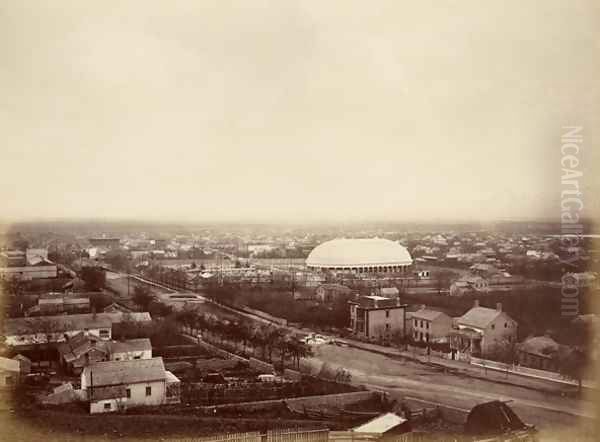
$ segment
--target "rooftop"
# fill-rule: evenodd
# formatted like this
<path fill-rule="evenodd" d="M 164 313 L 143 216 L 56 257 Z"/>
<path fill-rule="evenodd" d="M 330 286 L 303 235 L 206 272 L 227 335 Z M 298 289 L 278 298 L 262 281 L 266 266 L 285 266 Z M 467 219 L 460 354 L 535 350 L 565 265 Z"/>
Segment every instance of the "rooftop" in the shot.
<path fill-rule="evenodd" d="M 19 360 L 11 359 L 3 357 L 0 356 L 0 370 L 19 372 L 20 370 L 20 364 Z"/>
<path fill-rule="evenodd" d="M 324 242 L 313 249 L 306 260 L 306 265 L 321 267 L 334 266 L 389 265 L 408 265 L 412 264 L 412 259 L 407 249 L 398 243 L 393 241 L 381 238 L 373 238 L 347 239 L 343 238 Z"/>
<path fill-rule="evenodd" d="M 105 353 L 106 353 L 105 344 L 103 343 L 92 344 L 91 339 L 82 332 L 72 337 L 67 341 L 58 346 L 58 350 L 66 362 L 74 361 L 93 347 L 98 349 Z"/>
<path fill-rule="evenodd" d="M 355 300 L 349 303 L 357 304 L 364 308 L 385 308 L 402 307 L 406 307 L 406 305 L 400 304 L 399 306 L 399 298 L 394 298 L 384 297 L 376 295 L 370 295 L 366 296 L 362 296 Z"/>
<path fill-rule="evenodd" d="M 151 340 L 147 338 L 140 338 L 138 339 L 132 339 L 124 341 L 113 341 L 109 343 L 109 346 L 111 353 L 123 353 L 135 351 L 145 351 L 152 350 Z"/>
<path fill-rule="evenodd" d="M 399 416 L 394 413 L 385 413 L 359 426 L 352 429 L 352 432 L 371 433 L 377 433 L 381 434 L 385 433 L 406 422 L 406 419 Z"/>
<path fill-rule="evenodd" d="M 106 328 L 111 327 L 113 323 L 117 323 L 128 320 L 135 321 L 150 321 L 152 316 L 147 312 L 142 312 L 126 313 L 117 312 L 113 313 L 109 313 L 62 315 L 6 319 L 4 328 L 6 336 L 10 336 L 37 333 L 70 331 L 90 329 L 93 328 Z"/>
<path fill-rule="evenodd" d="M 162 357 L 156 357 L 151 359 L 137 359 L 125 361 L 110 361 L 98 362 L 95 364 L 84 368 L 82 375 L 88 385 L 95 387 L 118 385 L 164 380 L 166 375 Z"/>
<path fill-rule="evenodd" d="M 429 321 L 435 320 L 435 319 L 440 316 L 445 314 L 444 313 L 440 311 L 431 310 L 427 309 L 421 309 L 410 313 L 412 317 L 412 318 L 428 320 Z"/>
<path fill-rule="evenodd" d="M 468 326 L 479 328 L 485 328 L 492 322 L 500 315 L 503 314 L 501 310 L 483 307 L 473 307 L 463 315 L 458 318 L 458 324 Z"/>

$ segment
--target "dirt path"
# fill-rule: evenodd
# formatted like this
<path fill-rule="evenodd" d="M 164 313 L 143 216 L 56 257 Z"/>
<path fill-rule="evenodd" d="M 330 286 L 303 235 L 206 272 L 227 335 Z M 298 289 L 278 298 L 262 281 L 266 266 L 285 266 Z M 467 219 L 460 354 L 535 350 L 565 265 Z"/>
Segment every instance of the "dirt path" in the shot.
<path fill-rule="evenodd" d="M 448 372 L 416 362 L 394 359 L 363 350 L 326 345 L 315 348 L 315 356 L 308 362 L 317 367 L 325 362 L 333 366 L 340 366 L 351 372 L 353 383 L 362 384 L 372 388 L 387 391 L 401 396 L 406 394 L 427 400 L 435 401 L 469 410 L 475 404 L 492 400 L 511 401 L 519 409 L 536 410 L 531 415 L 536 425 L 548 426 L 555 422 L 557 414 L 561 414 L 561 421 L 565 423 L 576 422 L 578 418 L 594 419 L 593 402 L 562 397 L 517 386 L 499 384 L 494 382 Z"/>

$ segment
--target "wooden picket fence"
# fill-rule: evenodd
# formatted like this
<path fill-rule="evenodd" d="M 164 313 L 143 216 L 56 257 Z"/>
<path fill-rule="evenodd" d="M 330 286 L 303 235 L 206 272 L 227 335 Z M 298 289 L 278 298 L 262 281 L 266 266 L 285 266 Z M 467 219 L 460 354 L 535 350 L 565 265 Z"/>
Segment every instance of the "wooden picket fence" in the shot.
<path fill-rule="evenodd" d="M 269 430 L 265 433 L 257 432 L 231 433 L 226 433 L 203 437 L 193 438 L 171 439 L 166 440 L 170 442 L 327 442 L 329 439 L 329 429 L 275 429 Z"/>

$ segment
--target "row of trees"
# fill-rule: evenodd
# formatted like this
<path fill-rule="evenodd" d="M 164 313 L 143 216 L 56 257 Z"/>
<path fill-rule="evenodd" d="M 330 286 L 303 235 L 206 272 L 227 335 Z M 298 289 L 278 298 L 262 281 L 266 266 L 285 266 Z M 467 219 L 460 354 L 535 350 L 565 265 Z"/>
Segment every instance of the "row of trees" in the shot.
<path fill-rule="evenodd" d="M 183 325 L 193 335 L 199 332 L 206 338 L 223 346 L 228 346 L 237 352 L 250 355 L 271 362 L 278 361 L 281 367 L 285 366 L 286 360 L 291 359 L 293 367 L 299 368 L 301 359 L 312 355 L 311 347 L 300 341 L 286 329 L 270 325 L 255 325 L 242 321 L 232 321 L 219 319 L 212 315 L 198 312 L 192 309 L 185 309 L 175 314 L 177 321 Z"/>
<path fill-rule="evenodd" d="M 270 314 L 274 316 L 284 318 L 291 322 L 305 324 L 309 326 L 321 329 L 335 328 L 342 329 L 349 326 L 349 312 L 348 301 L 353 298 L 353 294 L 340 294 L 330 303 L 323 305 L 307 302 L 296 301 L 291 291 L 286 291 L 273 287 L 261 290 L 249 288 L 234 289 L 230 284 L 219 287 L 207 286 L 203 292 L 208 298 L 223 304 L 235 307 L 247 306 Z"/>
<path fill-rule="evenodd" d="M 144 270 L 143 275 L 148 278 L 154 280 L 159 281 L 166 284 L 178 287 L 187 287 L 188 278 L 185 271 L 179 269 L 175 269 L 164 267 L 160 265 L 153 265 Z"/>

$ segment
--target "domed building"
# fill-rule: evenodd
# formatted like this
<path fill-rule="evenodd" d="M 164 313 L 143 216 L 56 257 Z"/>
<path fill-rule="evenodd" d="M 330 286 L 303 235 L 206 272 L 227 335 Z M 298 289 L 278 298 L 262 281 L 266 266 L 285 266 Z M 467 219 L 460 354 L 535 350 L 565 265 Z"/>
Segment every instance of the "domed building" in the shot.
<path fill-rule="evenodd" d="M 413 261 L 407 249 L 397 242 L 381 238 L 372 238 L 350 239 L 342 238 L 324 242 L 313 249 L 306 260 L 307 269 L 319 271 L 350 271 L 356 273 L 407 273 Z"/>

